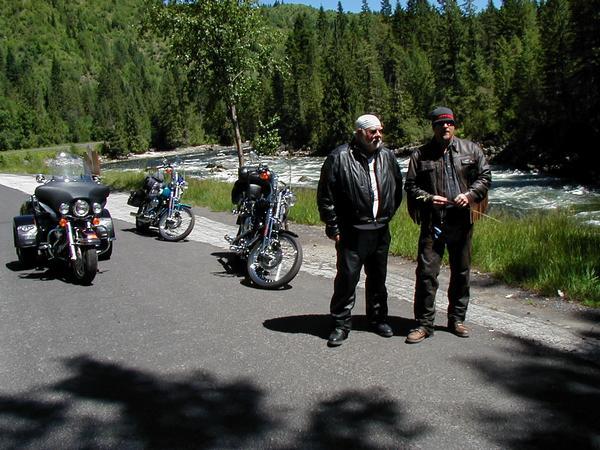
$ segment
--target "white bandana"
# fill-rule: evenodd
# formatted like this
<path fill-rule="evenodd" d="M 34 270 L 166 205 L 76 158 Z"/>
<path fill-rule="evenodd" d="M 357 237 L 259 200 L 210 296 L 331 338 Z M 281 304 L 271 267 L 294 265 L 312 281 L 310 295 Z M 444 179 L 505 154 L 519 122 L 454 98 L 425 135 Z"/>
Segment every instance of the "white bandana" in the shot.
<path fill-rule="evenodd" d="M 377 116 L 369 114 L 360 116 L 356 121 L 355 126 L 356 129 L 360 129 L 379 128 L 381 127 L 381 122 Z"/>

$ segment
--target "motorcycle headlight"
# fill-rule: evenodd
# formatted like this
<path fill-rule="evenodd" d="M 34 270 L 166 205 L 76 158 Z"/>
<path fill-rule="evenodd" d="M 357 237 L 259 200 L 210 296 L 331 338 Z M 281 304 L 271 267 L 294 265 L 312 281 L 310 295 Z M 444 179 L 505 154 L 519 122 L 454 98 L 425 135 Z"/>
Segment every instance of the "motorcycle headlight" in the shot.
<path fill-rule="evenodd" d="M 98 203 L 93 203 L 92 206 L 93 213 L 98 215 L 99 214 L 101 213 L 103 208 L 101 207 L 103 206 Z"/>
<path fill-rule="evenodd" d="M 89 203 L 84 200 L 78 199 L 80 200 L 76 200 L 73 206 L 73 213 L 75 216 L 82 217 L 88 215 L 89 211 L 90 211 L 90 207 Z"/>
<path fill-rule="evenodd" d="M 64 202 L 60 204 L 59 208 L 59 212 L 63 215 L 65 215 L 69 213 L 69 207 L 68 203 L 64 203 Z"/>

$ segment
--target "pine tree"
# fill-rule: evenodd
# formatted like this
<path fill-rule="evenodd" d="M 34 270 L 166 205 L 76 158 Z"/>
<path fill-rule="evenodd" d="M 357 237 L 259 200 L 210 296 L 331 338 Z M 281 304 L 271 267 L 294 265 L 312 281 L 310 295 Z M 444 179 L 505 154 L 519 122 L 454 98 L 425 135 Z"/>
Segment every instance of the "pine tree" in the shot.
<path fill-rule="evenodd" d="M 442 6 L 442 18 L 438 41 L 435 52 L 437 56 L 433 59 L 435 70 L 437 75 L 438 91 L 443 94 L 437 100 L 444 104 L 455 104 L 464 93 L 459 91 L 458 87 L 463 81 L 458 78 L 468 76 L 464 73 L 467 31 L 466 23 L 457 4 L 456 0 L 444 0 Z"/>
<path fill-rule="evenodd" d="M 600 37 L 598 31 L 598 25 L 600 21 L 600 0 L 571 0 L 571 18 L 573 34 L 573 41 L 571 50 L 569 54 L 571 60 L 568 78 L 568 83 L 571 100 L 567 104 L 569 120 L 569 143 L 571 147 L 576 149 L 576 157 L 572 164 L 579 175 L 587 175 L 591 181 L 596 182 L 598 174 L 598 160 L 597 151 L 593 143 L 600 141 L 600 94 L 598 89 L 600 68 Z M 586 167 L 583 174 L 581 167 Z"/>
<path fill-rule="evenodd" d="M 390 1 L 391 0 L 381 0 L 380 13 L 384 17 L 388 18 L 392 16 L 392 7 Z"/>
<path fill-rule="evenodd" d="M 319 105 L 321 100 L 321 90 L 317 70 L 319 64 L 314 32 L 306 14 L 301 14 L 296 17 L 293 30 L 288 39 L 286 50 L 290 71 L 293 75 L 286 84 L 286 91 L 285 95 L 286 105 L 282 116 L 284 128 L 284 134 L 291 144 L 297 147 L 313 146 L 317 139 L 318 129 L 321 123 L 321 113 Z"/>
<path fill-rule="evenodd" d="M 8 52 L 7 50 L 5 68 L 6 77 L 9 83 L 16 84 L 19 80 L 21 76 L 21 73 L 19 65 L 13 51 L 12 47 L 8 47 Z"/>
<path fill-rule="evenodd" d="M 321 105 L 322 113 L 327 123 L 320 134 L 319 149 L 324 152 L 330 151 L 336 146 L 348 141 L 350 134 L 356 108 L 356 94 L 352 86 L 348 69 L 351 64 L 346 45 L 347 18 L 339 1 L 338 9 L 334 23 L 334 29 L 333 38 L 325 56 L 324 77 L 326 87 Z"/>
<path fill-rule="evenodd" d="M 541 113 L 543 117 L 541 127 L 540 138 L 546 141 L 543 145 L 550 151 L 559 151 L 555 147 L 557 143 L 565 142 L 570 133 L 568 124 L 571 120 L 569 108 L 571 101 L 571 96 L 568 85 L 569 76 L 571 72 L 573 36 L 573 31 L 571 27 L 571 15 L 569 5 L 569 0 L 549 0 L 540 7 L 540 15 L 541 27 L 544 31 L 544 36 L 542 40 L 543 56 L 543 91 Z M 562 147 L 559 152 L 565 152 Z"/>
<path fill-rule="evenodd" d="M 160 96 L 160 105 L 158 111 L 156 126 L 156 136 L 154 143 L 158 148 L 165 149 L 173 149 L 185 143 L 185 122 L 184 118 L 185 106 L 181 100 L 181 96 L 177 89 L 176 79 L 172 69 L 165 71 L 161 85 Z"/>

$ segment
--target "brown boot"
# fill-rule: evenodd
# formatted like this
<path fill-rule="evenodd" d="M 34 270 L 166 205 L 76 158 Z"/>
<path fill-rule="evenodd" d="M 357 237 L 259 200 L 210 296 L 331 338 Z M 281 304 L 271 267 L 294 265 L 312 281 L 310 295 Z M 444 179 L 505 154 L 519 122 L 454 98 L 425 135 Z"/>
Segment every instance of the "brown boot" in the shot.
<path fill-rule="evenodd" d="M 465 326 L 463 322 L 459 321 L 449 323 L 448 326 L 449 331 L 457 336 L 465 338 L 468 338 L 470 335 L 469 329 Z"/>
<path fill-rule="evenodd" d="M 433 333 L 428 331 L 428 330 L 421 326 L 420 326 L 410 331 L 405 341 L 407 343 L 411 344 L 418 343 L 431 336 Z"/>

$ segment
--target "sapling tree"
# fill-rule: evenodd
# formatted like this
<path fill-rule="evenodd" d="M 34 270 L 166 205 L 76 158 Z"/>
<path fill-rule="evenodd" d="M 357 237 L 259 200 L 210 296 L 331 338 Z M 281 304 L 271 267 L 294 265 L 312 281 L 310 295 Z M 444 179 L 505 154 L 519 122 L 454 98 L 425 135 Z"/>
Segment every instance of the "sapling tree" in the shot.
<path fill-rule="evenodd" d="M 243 166 L 243 153 L 237 106 L 246 95 L 258 86 L 260 80 L 259 75 L 264 74 L 274 66 L 271 43 L 275 37 L 274 33 L 268 32 L 261 16 L 256 0 L 201 0 L 163 1 L 149 0 L 148 16 L 144 22 L 144 29 L 148 32 L 153 32 L 164 39 L 170 63 L 179 65 L 186 70 L 189 86 L 192 90 L 202 88 L 219 97 L 226 103 L 233 128 L 239 163 Z"/>

